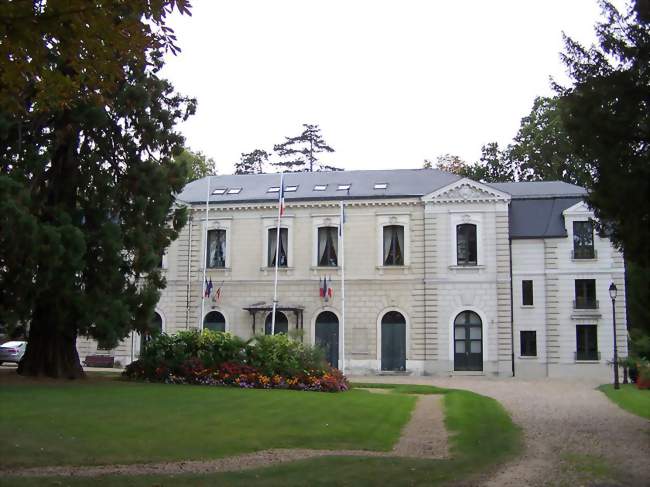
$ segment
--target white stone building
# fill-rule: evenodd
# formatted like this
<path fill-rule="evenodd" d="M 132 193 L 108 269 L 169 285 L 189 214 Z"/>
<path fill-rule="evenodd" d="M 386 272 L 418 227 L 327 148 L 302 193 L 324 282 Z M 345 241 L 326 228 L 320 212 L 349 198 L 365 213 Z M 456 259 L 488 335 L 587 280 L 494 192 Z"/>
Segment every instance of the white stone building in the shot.
<path fill-rule="evenodd" d="M 344 350 L 347 373 L 410 372 L 416 374 L 474 374 L 535 377 L 593 376 L 610 377 L 613 352 L 612 307 L 608 292 L 611 282 L 617 285 L 616 318 L 619 355 L 627 355 L 623 256 L 606 239 L 598 237 L 589 221 L 594 216 L 583 202 L 584 189 L 561 182 L 535 182 L 484 184 L 436 170 L 410 170 L 291 173 L 284 176 L 286 214 L 281 218 L 277 329 L 310 343 L 321 343 L 327 350 L 329 359 L 338 366 Z M 156 309 L 157 326 L 167 333 L 203 327 L 228 331 L 243 337 L 269 332 L 275 261 L 279 174 L 207 177 L 189 184 L 178 200 L 190 208 L 190 220 L 162 260 L 168 284 Z M 93 341 L 79 340 L 80 355 L 113 354 L 123 365 L 137 357 L 141 339 L 134 335 L 113 351 L 97 351 Z M 339 238 L 340 201 L 345 207 L 344 239 Z M 204 264 L 207 279 L 214 283 L 210 298 L 204 299 Z M 324 277 L 333 296 L 321 297 Z M 343 274 L 345 278 L 345 324 L 341 296 Z M 206 196 L 209 200 L 206 224 Z"/>

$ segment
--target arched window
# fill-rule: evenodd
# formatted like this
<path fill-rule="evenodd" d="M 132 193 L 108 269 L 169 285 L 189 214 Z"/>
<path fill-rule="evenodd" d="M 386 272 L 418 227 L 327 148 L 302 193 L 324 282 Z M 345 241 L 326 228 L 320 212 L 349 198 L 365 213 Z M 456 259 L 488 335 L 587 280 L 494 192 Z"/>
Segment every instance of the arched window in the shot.
<path fill-rule="evenodd" d="M 288 320 L 285 314 L 279 311 L 276 311 L 275 330 L 274 334 L 278 334 L 282 333 L 287 334 L 288 332 Z M 265 334 L 270 336 L 272 327 L 272 313 L 269 313 L 266 318 L 265 323 Z"/>
<path fill-rule="evenodd" d="M 400 225 L 388 225 L 383 227 L 383 265 L 388 266 L 393 265 L 404 266 L 404 226 Z"/>
<path fill-rule="evenodd" d="M 457 265 L 462 266 L 468 266 L 477 265 L 477 227 L 473 224 L 461 224 L 456 226 L 457 258 Z"/>
<path fill-rule="evenodd" d="M 220 332 L 225 332 L 225 327 L 226 323 L 224 315 L 218 311 L 211 311 L 205 316 L 203 324 L 203 328 L 213 331 Z"/>

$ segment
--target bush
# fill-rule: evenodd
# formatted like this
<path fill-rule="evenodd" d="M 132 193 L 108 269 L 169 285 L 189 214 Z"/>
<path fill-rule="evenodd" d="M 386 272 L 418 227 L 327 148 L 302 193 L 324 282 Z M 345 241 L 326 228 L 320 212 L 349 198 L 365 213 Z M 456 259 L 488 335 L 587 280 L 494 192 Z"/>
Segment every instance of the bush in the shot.
<path fill-rule="evenodd" d="M 286 335 L 264 336 L 257 337 L 253 343 L 245 341 L 228 333 L 207 331 L 201 332 L 181 332 L 175 335 L 162 334 L 150 340 L 143 349 L 140 359 L 128 365 L 122 375 L 129 379 L 181 384 L 193 384 L 240 387 L 245 388 L 278 388 L 332 392 L 348 391 L 349 385 L 344 375 L 338 370 L 327 366 L 322 350 L 290 339 Z"/>
<path fill-rule="evenodd" d="M 638 369 L 638 375 L 637 379 L 636 384 L 639 389 L 650 389 L 650 364 L 646 362 L 639 364 Z"/>

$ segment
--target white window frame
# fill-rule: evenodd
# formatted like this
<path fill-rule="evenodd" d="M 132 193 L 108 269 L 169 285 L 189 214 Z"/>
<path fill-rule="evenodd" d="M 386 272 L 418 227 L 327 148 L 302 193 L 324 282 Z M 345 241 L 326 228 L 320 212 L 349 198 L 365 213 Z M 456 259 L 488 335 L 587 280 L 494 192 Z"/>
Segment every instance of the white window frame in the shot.
<path fill-rule="evenodd" d="M 377 259 L 376 257 L 377 267 L 385 269 L 396 268 L 401 268 L 410 266 L 410 214 L 377 214 L 377 233 L 376 237 L 377 247 Z M 403 251 L 404 257 L 404 262 L 402 266 L 396 265 L 384 266 L 383 243 L 384 227 L 393 225 L 404 226 L 404 247 Z"/>
<path fill-rule="evenodd" d="M 205 222 L 202 223 L 203 227 L 203 241 L 200 256 L 201 261 L 200 269 L 206 267 L 207 271 L 217 271 L 231 268 L 231 237 L 232 233 L 231 228 L 231 219 L 224 219 L 208 220 L 206 228 Z M 211 230 L 226 230 L 226 244 L 225 267 L 207 267 L 207 249 L 208 231 Z"/>
<path fill-rule="evenodd" d="M 293 268 L 294 264 L 294 220 L 292 216 L 284 215 L 281 220 L 280 228 L 285 228 L 289 231 L 287 236 L 288 244 L 287 267 L 279 267 L 280 270 Z M 262 257 L 261 268 L 266 269 L 270 269 L 274 267 L 268 265 L 268 243 L 269 229 L 273 229 L 277 228 L 277 216 L 272 217 L 263 217 L 263 234 L 261 239 L 262 243 Z"/>
<path fill-rule="evenodd" d="M 449 254 L 450 255 L 449 266 L 458 269 L 468 268 L 468 269 L 485 267 L 485 262 L 483 234 L 483 215 L 479 213 L 455 213 L 450 215 L 450 238 L 451 246 Z M 472 224 L 476 226 L 477 260 L 476 265 L 458 265 L 457 246 L 457 226 L 462 224 Z"/>

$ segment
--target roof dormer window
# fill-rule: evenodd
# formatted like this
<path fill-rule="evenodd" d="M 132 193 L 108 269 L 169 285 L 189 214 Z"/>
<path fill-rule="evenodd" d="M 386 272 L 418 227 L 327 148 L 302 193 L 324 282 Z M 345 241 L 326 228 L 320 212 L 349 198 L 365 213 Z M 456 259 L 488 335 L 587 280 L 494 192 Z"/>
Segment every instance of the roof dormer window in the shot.
<path fill-rule="evenodd" d="M 337 187 L 337 191 L 340 191 L 349 190 L 351 186 L 350 184 L 339 184 Z"/>
<path fill-rule="evenodd" d="M 315 185 L 313 189 L 315 191 L 325 191 L 327 189 L 327 185 Z"/>
<path fill-rule="evenodd" d="M 269 193 L 278 193 L 280 189 L 278 186 L 272 186 L 274 187 L 269 187 L 267 191 Z"/>
<path fill-rule="evenodd" d="M 227 191 L 228 194 L 239 194 L 242 190 L 242 188 L 232 188 Z"/>
<path fill-rule="evenodd" d="M 374 187 L 375 190 L 380 189 L 387 189 L 388 183 L 376 183 L 375 182 Z"/>
<path fill-rule="evenodd" d="M 288 185 L 290 186 L 285 186 L 284 192 L 296 192 L 298 187 L 297 185 Z"/>
<path fill-rule="evenodd" d="M 214 190 L 213 189 L 212 195 L 222 195 L 226 193 L 227 189 L 228 188 L 218 188 Z"/>

